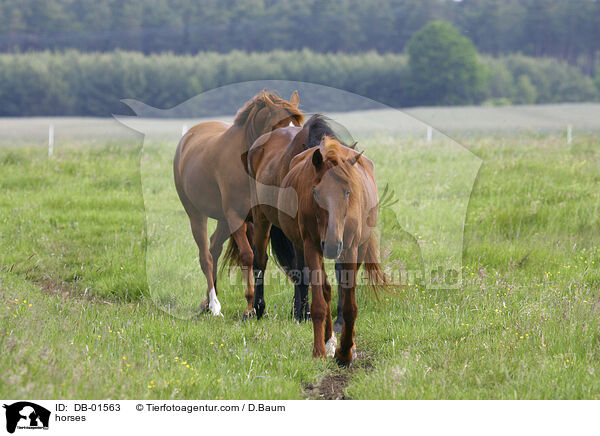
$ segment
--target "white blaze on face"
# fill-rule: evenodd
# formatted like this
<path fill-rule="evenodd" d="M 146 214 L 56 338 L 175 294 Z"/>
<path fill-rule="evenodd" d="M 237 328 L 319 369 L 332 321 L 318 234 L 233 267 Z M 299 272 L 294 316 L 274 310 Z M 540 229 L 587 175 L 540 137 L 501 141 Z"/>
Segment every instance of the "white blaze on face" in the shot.
<path fill-rule="evenodd" d="M 326 356 L 329 357 L 333 357 L 335 353 L 335 351 L 337 344 L 337 339 L 334 332 L 332 334 L 331 338 L 327 341 L 326 346 Z"/>
<path fill-rule="evenodd" d="M 221 312 L 221 305 L 218 299 L 217 298 L 216 292 L 214 287 L 212 287 L 209 293 L 208 300 L 209 298 L 209 306 L 208 304 L 209 309 L 214 316 L 222 315 Z"/>

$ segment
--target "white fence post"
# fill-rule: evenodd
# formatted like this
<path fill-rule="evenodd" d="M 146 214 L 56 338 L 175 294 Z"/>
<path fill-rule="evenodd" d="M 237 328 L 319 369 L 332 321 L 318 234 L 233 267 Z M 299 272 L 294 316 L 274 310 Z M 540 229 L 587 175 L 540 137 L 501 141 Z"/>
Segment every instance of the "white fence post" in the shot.
<path fill-rule="evenodd" d="M 572 140 L 572 125 L 568 125 L 567 128 L 567 144 L 571 144 Z"/>
<path fill-rule="evenodd" d="M 54 148 L 54 127 L 52 124 L 49 126 L 48 135 L 48 155 L 50 158 L 53 154 Z"/>
<path fill-rule="evenodd" d="M 187 125 L 185 123 L 182 127 L 182 131 L 181 136 L 183 136 L 187 133 L 188 129 Z"/>
<path fill-rule="evenodd" d="M 431 126 L 427 126 L 427 132 L 426 139 L 428 143 L 432 142 L 432 128 Z"/>

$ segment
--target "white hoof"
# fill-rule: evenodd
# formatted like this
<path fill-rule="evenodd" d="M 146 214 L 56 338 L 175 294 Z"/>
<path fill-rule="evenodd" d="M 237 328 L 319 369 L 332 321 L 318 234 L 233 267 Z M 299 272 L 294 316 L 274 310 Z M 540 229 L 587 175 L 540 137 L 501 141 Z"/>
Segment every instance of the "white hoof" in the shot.
<path fill-rule="evenodd" d="M 331 337 L 327 342 L 325 346 L 326 348 L 326 356 L 329 357 L 333 357 L 335 354 L 335 350 L 337 346 L 337 339 L 334 332 Z"/>
<path fill-rule="evenodd" d="M 216 295 L 215 289 L 214 287 L 210 290 L 209 295 L 209 303 L 208 307 L 211 312 L 213 316 L 217 316 L 221 315 L 222 317 L 221 310 L 221 305 Z"/>

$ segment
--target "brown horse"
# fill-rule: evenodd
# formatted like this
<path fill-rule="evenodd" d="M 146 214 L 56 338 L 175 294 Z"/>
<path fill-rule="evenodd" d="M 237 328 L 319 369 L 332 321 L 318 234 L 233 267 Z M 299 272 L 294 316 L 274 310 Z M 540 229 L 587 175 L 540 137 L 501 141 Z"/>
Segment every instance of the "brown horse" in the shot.
<path fill-rule="evenodd" d="M 333 121 L 322 115 L 316 113 L 301 128 L 293 126 L 279 129 L 274 132 L 263 135 L 253 145 L 252 163 L 247 161 L 247 153 L 242 156 L 242 162 L 249 166 L 249 174 L 251 178 L 251 190 L 253 194 L 253 204 L 256 209 L 254 227 L 258 226 L 258 232 L 267 236 L 261 240 L 257 251 L 255 247 L 254 267 L 255 281 L 255 306 L 258 318 L 262 316 L 265 307 L 263 279 L 267 261 L 266 246 L 270 238 L 272 251 L 278 264 L 294 282 L 295 287 L 293 313 L 296 320 L 301 321 L 309 318 L 310 312 L 308 301 L 308 282 L 301 279 L 305 265 L 303 256 L 297 256 L 291 243 L 278 227 L 277 197 L 280 191 L 272 187 L 279 187 L 289 168 L 289 164 L 294 157 L 305 150 L 319 145 L 323 136 L 337 137 L 332 127 Z M 261 163 L 259 184 L 253 166 L 258 159 Z M 336 277 L 339 270 L 336 263 Z M 342 324 L 340 312 L 340 329 Z"/>
<path fill-rule="evenodd" d="M 319 146 L 302 152 L 289 161 L 289 167 L 279 165 L 290 151 L 289 147 L 282 146 L 282 137 L 293 134 L 293 128 L 279 130 L 259 139 L 251 148 L 248 155 L 248 169 L 256 182 L 252 192 L 257 198 L 257 206 L 253 208 L 255 251 L 257 259 L 264 255 L 268 238 L 269 225 L 275 225 L 280 228 L 293 244 L 297 257 L 303 258 L 305 266 L 301 279 L 305 283 L 310 282 L 312 300 L 310 309 L 314 331 L 313 357 L 332 355 L 336 343 L 331 316 L 331 288 L 324 269 L 323 256 L 336 260 L 341 266 L 339 281 L 343 302 L 342 307 L 344 323 L 342 329 L 340 346 L 334 351 L 339 364 L 349 364 L 354 356 L 354 324 L 358 311 L 355 299 L 355 292 L 358 269 L 363 262 L 372 285 L 385 285 L 385 278 L 378 261 L 375 235 L 373 231 L 377 218 L 378 199 L 372 162 L 351 148 L 343 146 L 337 141 L 325 136 Z M 280 189 L 276 208 L 263 207 L 261 199 L 261 186 L 278 182 Z M 296 213 L 288 213 L 295 209 Z"/>
<path fill-rule="evenodd" d="M 254 289 L 252 277 L 253 253 L 247 234 L 249 228 L 246 219 L 250 212 L 250 189 L 248 176 L 240 158 L 260 135 L 291 124 L 298 126 L 303 123 L 303 115 L 298 108 L 298 95 L 295 91 L 288 102 L 272 92 L 262 91 L 239 110 L 232 124 L 214 121 L 197 124 L 184 135 L 177 148 L 174 159 L 174 175 L 177 192 L 190 221 L 193 236 L 199 249 L 199 259 L 202 270 L 207 280 L 207 297 L 203 304 L 214 315 L 220 315 L 220 304 L 217 297 L 217 262 L 222 250 L 223 243 L 230 237 L 230 244 L 236 244 L 246 286 L 245 296 L 247 304 L 244 314 L 244 318 L 253 313 Z M 217 219 L 217 227 L 210 239 L 210 249 L 207 234 L 207 218 Z"/>

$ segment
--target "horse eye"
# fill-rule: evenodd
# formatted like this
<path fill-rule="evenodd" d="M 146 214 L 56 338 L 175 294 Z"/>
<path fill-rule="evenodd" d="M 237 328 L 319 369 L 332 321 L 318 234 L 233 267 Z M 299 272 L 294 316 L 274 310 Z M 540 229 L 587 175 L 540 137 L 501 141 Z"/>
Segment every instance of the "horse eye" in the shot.
<path fill-rule="evenodd" d="M 313 191 L 313 195 L 316 199 L 317 195 L 317 191 L 316 188 L 313 187 L 312 193 Z"/>
<path fill-rule="evenodd" d="M 349 189 L 345 191 L 345 196 L 348 197 L 349 197 L 350 193 L 350 190 Z"/>

